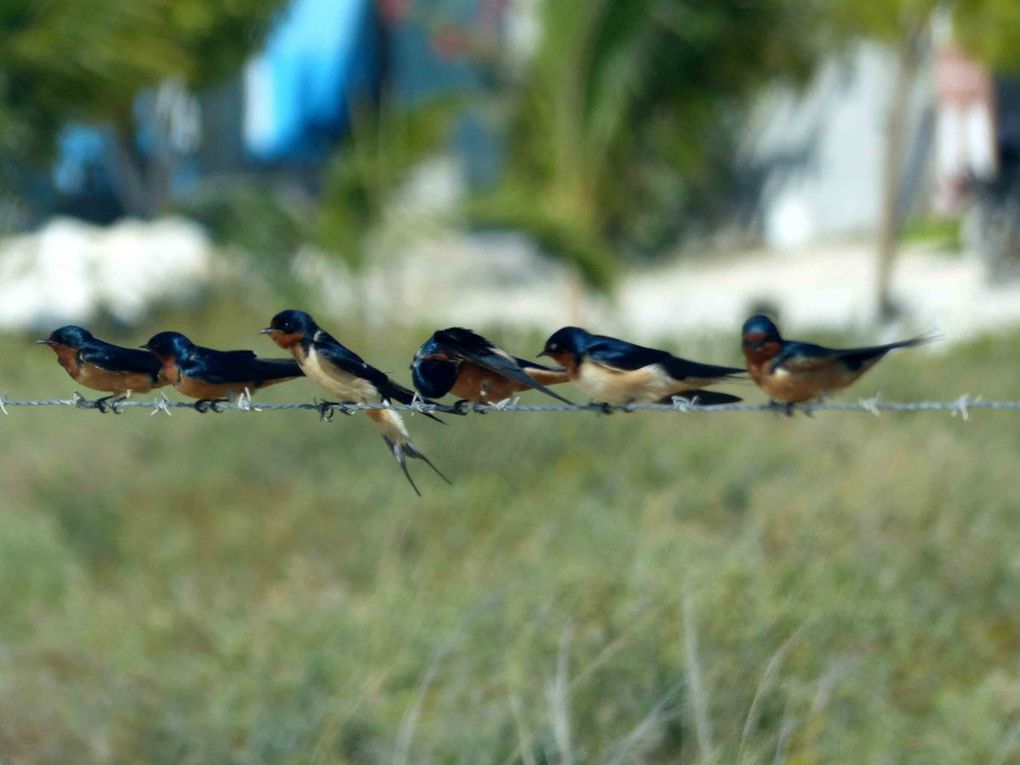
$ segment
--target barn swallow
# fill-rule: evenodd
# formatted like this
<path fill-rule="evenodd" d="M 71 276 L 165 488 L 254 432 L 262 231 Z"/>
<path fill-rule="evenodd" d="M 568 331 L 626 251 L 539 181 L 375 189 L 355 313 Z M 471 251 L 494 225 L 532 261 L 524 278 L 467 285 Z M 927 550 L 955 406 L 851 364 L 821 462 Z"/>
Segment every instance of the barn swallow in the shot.
<path fill-rule="evenodd" d="M 879 361 L 888 352 L 895 349 L 914 346 L 937 339 L 931 336 L 922 336 L 883 345 L 846 349 L 834 349 L 812 344 L 783 339 L 774 323 L 765 315 L 756 315 L 746 321 L 742 327 L 743 351 L 751 378 L 769 395 L 772 402 L 784 403 L 788 414 L 792 414 L 792 404 L 814 399 L 849 386 Z"/>
<path fill-rule="evenodd" d="M 502 401 L 521 391 L 535 389 L 566 403 L 572 403 L 546 386 L 568 381 L 566 369 L 557 370 L 516 357 L 469 329 L 455 327 L 435 332 L 416 352 L 411 368 L 414 385 L 423 396 L 438 398 L 450 393 L 460 398 L 462 402 L 489 403 Z"/>
<path fill-rule="evenodd" d="M 308 378 L 345 403 L 377 404 L 395 401 L 410 405 L 416 396 L 412 391 L 394 382 L 383 372 L 373 367 L 318 326 L 309 314 L 296 310 L 285 310 L 274 316 L 269 327 L 262 330 L 280 347 L 290 351 Z M 389 409 L 367 410 L 366 414 L 373 422 L 416 494 L 421 495 L 407 468 L 406 458 L 421 459 L 446 482 L 451 483 L 412 442 L 399 412 Z M 427 417 L 442 422 L 434 416 L 424 413 Z"/>
<path fill-rule="evenodd" d="M 732 395 L 702 390 L 704 386 L 731 380 L 744 373 L 742 369 L 692 362 L 672 355 L 666 351 L 648 348 L 610 337 L 591 334 L 578 327 L 564 327 L 550 336 L 541 354 L 552 358 L 566 369 L 569 379 L 595 400 L 611 405 L 645 402 L 670 403 L 675 396 L 696 400 L 702 404 L 736 403 L 740 398 Z"/>
<path fill-rule="evenodd" d="M 161 363 L 164 376 L 180 392 L 196 399 L 195 408 L 201 412 L 207 411 L 212 405 L 270 385 L 300 377 L 304 374 L 296 363 L 289 359 L 260 359 L 250 350 L 221 351 L 197 346 L 183 334 L 168 331 L 156 334 L 140 347 L 149 351 Z"/>
<path fill-rule="evenodd" d="M 54 330 L 47 339 L 36 341 L 52 348 L 56 354 L 58 361 L 72 379 L 89 388 L 112 394 L 95 400 L 96 408 L 105 413 L 109 405 L 117 412 L 116 404 L 134 392 L 145 393 L 168 384 L 162 373 L 162 366 L 151 354 L 111 344 L 98 339 L 81 327 L 69 325 Z"/>

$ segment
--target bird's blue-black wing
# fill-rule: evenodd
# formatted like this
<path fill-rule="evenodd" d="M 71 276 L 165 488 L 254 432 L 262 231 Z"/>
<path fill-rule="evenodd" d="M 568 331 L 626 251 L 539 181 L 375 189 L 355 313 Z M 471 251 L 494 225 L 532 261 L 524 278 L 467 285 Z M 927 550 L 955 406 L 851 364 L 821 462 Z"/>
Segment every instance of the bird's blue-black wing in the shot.
<path fill-rule="evenodd" d="M 521 368 L 519 360 L 507 354 L 485 338 L 470 330 L 458 328 L 453 328 L 433 334 L 433 340 L 439 348 L 451 354 L 478 365 L 506 378 L 535 389 L 566 403 L 570 402 L 533 378 Z"/>
<path fill-rule="evenodd" d="M 373 384 L 384 398 L 406 404 L 410 404 L 414 397 L 414 392 L 394 382 L 383 372 L 367 363 L 357 354 L 344 346 L 325 332 L 320 332 L 314 343 L 315 351 L 323 356 L 328 361 L 343 371 L 366 380 Z"/>
<path fill-rule="evenodd" d="M 784 367 L 791 372 L 816 370 L 823 367 L 838 358 L 838 354 L 836 350 L 815 344 L 791 341 L 785 341 L 777 355 L 770 362 L 772 372 Z"/>
<path fill-rule="evenodd" d="M 673 378 L 679 380 L 690 378 L 711 379 L 731 376 L 745 373 L 743 369 L 694 362 L 674 356 L 666 351 L 644 347 L 613 338 L 597 336 L 595 343 L 588 350 L 589 357 L 598 362 L 620 370 L 631 371 L 653 364 L 658 364 Z"/>
<path fill-rule="evenodd" d="M 265 383 L 270 381 L 300 377 L 304 374 L 297 362 L 293 359 L 256 359 L 251 362 L 252 381 L 258 383 Z"/>
<path fill-rule="evenodd" d="M 100 341 L 84 345 L 78 352 L 79 361 L 93 365 L 107 371 L 149 374 L 155 382 L 163 365 L 148 351 L 125 348 Z"/>
<path fill-rule="evenodd" d="M 593 341 L 585 350 L 591 359 L 607 366 L 626 371 L 636 370 L 651 364 L 659 363 L 672 356 L 666 351 L 644 347 L 614 338 L 603 336 L 594 336 Z"/>
<path fill-rule="evenodd" d="M 183 374 L 213 384 L 242 383 L 257 379 L 255 352 L 245 350 L 223 351 L 198 347 L 187 361 L 177 363 Z"/>

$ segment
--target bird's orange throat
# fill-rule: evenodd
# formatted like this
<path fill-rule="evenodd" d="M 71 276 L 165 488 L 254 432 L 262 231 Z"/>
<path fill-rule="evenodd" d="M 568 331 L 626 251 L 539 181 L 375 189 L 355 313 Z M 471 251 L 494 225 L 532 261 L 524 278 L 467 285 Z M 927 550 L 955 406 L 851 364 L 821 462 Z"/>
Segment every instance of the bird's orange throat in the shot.
<path fill-rule="evenodd" d="M 553 359 L 556 363 L 563 367 L 566 371 L 567 376 L 571 379 L 576 378 L 578 365 L 575 355 L 569 352 L 547 352 L 546 355 Z"/>
<path fill-rule="evenodd" d="M 776 340 L 767 340 L 768 336 L 763 332 L 752 332 L 743 336 L 743 353 L 749 365 L 753 363 L 759 365 L 773 358 L 781 350 L 780 343 Z M 760 347 L 754 348 L 755 344 Z"/>
<path fill-rule="evenodd" d="M 272 341 L 285 350 L 289 350 L 298 361 L 302 361 L 305 355 L 301 344 L 304 334 L 300 332 L 286 333 L 279 331 L 275 331 L 270 334 Z"/>
<path fill-rule="evenodd" d="M 744 339 L 743 353 L 748 371 L 754 381 L 760 383 L 768 364 L 781 350 L 780 343 L 776 341 L 763 342 L 766 336 L 762 333 L 749 333 Z M 759 348 L 752 348 L 753 344 L 760 344 Z"/>
<path fill-rule="evenodd" d="M 163 365 L 162 372 L 163 377 L 172 385 L 177 385 L 180 381 L 180 371 L 176 361 L 175 357 L 162 355 L 154 353 L 158 361 Z"/>
<path fill-rule="evenodd" d="M 68 346 L 61 344 L 55 343 L 50 345 L 57 357 L 59 364 L 73 376 L 77 374 L 79 369 L 78 364 L 76 351 Z"/>

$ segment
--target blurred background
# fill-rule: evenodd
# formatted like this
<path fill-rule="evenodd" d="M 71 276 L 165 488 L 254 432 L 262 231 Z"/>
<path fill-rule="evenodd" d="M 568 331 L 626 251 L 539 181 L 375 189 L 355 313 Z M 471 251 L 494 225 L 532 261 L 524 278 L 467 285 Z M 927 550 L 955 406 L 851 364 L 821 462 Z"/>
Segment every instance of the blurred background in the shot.
<path fill-rule="evenodd" d="M 67 322 L 133 347 L 160 329 L 179 329 L 206 346 L 276 351 L 257 331 L 282 307 L 307 308 L 339 339 L 406 384 L 412 351 L 437 327 L 467 325 L 529 358 L 554 329 L 570 322 L 714 363 L 739 364 L 739 323 L 765 309 L 794 337 L 853 344 L 936 330 L 944 342 L 889 358 L 851 393 L 900 399 L 1017 398 L 1020 321 L 1020 6 L 1013 0 L 168 0 L 3 0 L 0 20 L 0 393 L 17 398 L 67 397 L 76 386 L 34 339 Z M 1020 484 L 1017 428 L 1007 413 L 814 416 L 499 415 L 409 424 L 416 442 L 456 484 L 450 488 L 417 470 L 425 498 L 417 500 L 363 416 L 321 425 L 313 413 L 108 415 L 85 411 L 15 409 L 0 424 L 0 761 L 13 763 L 812 762 L 1020 762 Z M 268 390 L 265 400 L 310 401 L 318 391 L 303 380 Z M 764 398 L 749 385 L 734 391 L 754 402 Z"/>

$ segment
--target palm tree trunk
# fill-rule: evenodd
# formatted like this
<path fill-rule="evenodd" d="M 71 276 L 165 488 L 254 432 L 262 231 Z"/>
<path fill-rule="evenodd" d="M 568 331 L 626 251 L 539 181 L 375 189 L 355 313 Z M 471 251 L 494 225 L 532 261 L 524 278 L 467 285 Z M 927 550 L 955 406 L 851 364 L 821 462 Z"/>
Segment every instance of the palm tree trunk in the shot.
<path fill-rule="evenodd" d="M 897 50 L 897 71 L 887 117 L 881 184 L 881 202 L 877 240 L 876 302 L 878 321 L 883 322 L 892 318 L 896 312 L 890 289 L 893 263 L 897 250 L 902 221 L 901 201 L 905 159 L 909 143 L 910 113 L 910 97 L 923 57 L 923 36 L 927 26 L 926 18 L 903 37 Z"/>

